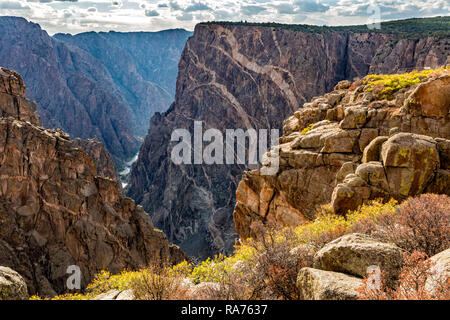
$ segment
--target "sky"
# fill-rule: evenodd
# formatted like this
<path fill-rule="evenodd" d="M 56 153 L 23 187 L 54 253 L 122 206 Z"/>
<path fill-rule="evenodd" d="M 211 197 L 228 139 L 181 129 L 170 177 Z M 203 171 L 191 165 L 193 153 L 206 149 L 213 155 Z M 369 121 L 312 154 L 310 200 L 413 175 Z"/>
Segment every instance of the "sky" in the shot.
<path fill-rule="evenodd" d="M 381 21 L 417 17 L 428 17 L 440 15 L 446 16 L 450 15 L 450 0 L 274 0 L 165 0 L 4 0 L 0 0 L 0 15 L 19 16 L 39 24 L 50 34 L 61 32 L 74 34 L 89 31 L 155 31 L 176 28 L 183 28 L 189 30 L 193 30 L 196 24 L 203 21 L 238 21 L 325 25 L 340 25 L 363 24 Z"/>

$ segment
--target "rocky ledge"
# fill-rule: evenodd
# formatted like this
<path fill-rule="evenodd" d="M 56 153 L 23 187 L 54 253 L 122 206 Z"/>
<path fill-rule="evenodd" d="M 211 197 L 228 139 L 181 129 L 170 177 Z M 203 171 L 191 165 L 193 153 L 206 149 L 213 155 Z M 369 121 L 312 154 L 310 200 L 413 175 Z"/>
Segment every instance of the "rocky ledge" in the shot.
<path fill-rule="evenodd" d="M 317 208 L 331 202 L 334 212 L 342 214 L 355 209 L 365 201 L 377 198 L 402 200 L 421 193 L 450 193 L 450 123 L 449 119 L 450 103 L 450 75 L 445 71 L 421 78 L 421 82 L 402 88 L 388 97 L 380 94 L 380 90 L 369 86 L 367 78 L 355 82 L 341 81 L 333 91 L 306 104 L 292 116 L 285 121 L 279 146 L 269 152 L 279 154 L 279 169 L 276 175 L 264 176 L 257 170 L 245 172 L 236 192 L 237 201 L 234 212 L 234 225 L 241 238 L 258 237 L 261 224 L 273 223 L 277 225 L 295 226 L 313 219 Z"/>

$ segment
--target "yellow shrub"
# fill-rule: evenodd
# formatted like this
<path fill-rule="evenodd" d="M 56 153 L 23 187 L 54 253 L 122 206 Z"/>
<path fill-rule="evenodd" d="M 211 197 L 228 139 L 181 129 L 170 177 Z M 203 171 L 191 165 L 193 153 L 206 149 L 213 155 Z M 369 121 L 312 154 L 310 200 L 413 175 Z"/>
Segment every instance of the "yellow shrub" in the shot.
<path fill-rule="evenodd" d="M 192 272 L 193 268 L 192 264 L 188 262 L 186 260 L 174 266 L 170 269 L 168 271 L 169 275 L 175 276 L 188 277 L 189 277 Z"/>
<path fill-rule="evenodd" d="M 237 264 L 242 263 L 248 266 L 254 266 L 259 248 L 264 249 L 263 244 L 249 238 L 244 244 L 237 246 L 234 254 L 229 256 L 217 255 L 213 258 L 209 258 L 196 266 L 185 261 L 173 267 L 164 269 L 164 276 L 171 278 L 189 278 L 193 283 L 210 282 L 228 283 L 229 280 L 243 275 L 242 269 Z M 292 243 L 292 247 L 313 241 L 324 234 L 337 231 L 341 234 L 345 234 L 353 226 L 364 219 L 368 219 L 375 222 L 380 216 L 394 214 L 396 210 L 397 203 L 394 199 L 386 203 L 374 201 L 364 205 L 358 210 L 348 213 L 345 217 L 332 214 L 327 206 L 323 206 L 319 215 L 313 222 L 294 228 L 295 238 Z M 101 271 L 88 286 L 85 294 L 66 294 L 54 297 L 53 300 L 80 300 L 91 299 L 96 296 L 112 289 L 125 290 L 135 286 L 148 278 L 151 269 L 144 269 L 139 271 L 124 271 L 120 274 L 112 275 L 107 271 Z M 285 236 L 287 234 L 283 231 L 268 231 L 273 239 L 280 242 L 288 240 Z M 40 300 L 39 296 L 34 296 L 29 299 Z"/>
<path fill-rule="evenodd" d="M 132 282 L 138 278 L 142 277 L 146 270 L 141 270 L 139 271 L 123 271 L 119 274 L 113 275 L 107 271 L 102 271 L 96 275 L 93 281 L 88 285 L 87 290 L 89 294 L 94 296 L 108 291 L 113 289 L 122 290 L 126 290 L 130 288 Z"/>
<path fill-rule="evenodd" d="M 209 258 L 197 266 L 193 268 L 192 272 L 189 276 L 193 283 L 208 282 L 215 282 L 226 283 L 228 278 L 234 274 L 238 275 L 242 273 L 240 269 L 236 267 L 236 263 L 247 263 L 251 262 L 256 253 L 256 249 L 247 244 L 236 247 L 236 251 L 233 255 L 226 257 L 221 254 L 217 255 L 213 258 Z"/>
<path fill-rule="evenodd" d="M 392 200 L 387 203 L 383 203 L 378 201 L 373 201 L 367 204 L 365 204 L 358 210 L 348 213 L 346 217 L 328 213 L 318 216 L 314 222 L 296 227 L 294 232 L 297 234 L 299 243 L 307 243 L 315 238 L 317 238 L 327 232 L 339 231 L 344 233 L 357 222 L 363 219 L 369 219 L 376 222 L 377 217 L 381 215 L 395 213 L 396 200 Z"/>
<path fill-rule="evenodd" d="M 449 73 L 450 69 L 448 66 L 447 68 L 431 69 L 420 71 L 413 71 L 409 73 L 399 74 L 394 74 L 388 75 L 384 74 L 380 75 L 368 75 L 363 79 L 363 83 L 369 87 L 365 90 L 368 92 L 374 92 L 374 93 L 378 99 L 391 99 L 393 94 L 401 89 L 410 87 L 414 85 L 436 76 Z"/>

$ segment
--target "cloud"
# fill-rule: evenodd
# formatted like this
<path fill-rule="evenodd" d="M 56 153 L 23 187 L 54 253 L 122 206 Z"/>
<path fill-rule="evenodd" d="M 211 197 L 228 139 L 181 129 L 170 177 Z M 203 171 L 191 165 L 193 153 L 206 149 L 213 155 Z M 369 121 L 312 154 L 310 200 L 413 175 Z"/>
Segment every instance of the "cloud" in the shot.
<path fill-rule="evenodd" d="M 172 10 L 176 11 L 178 11 L 182 10 L 181 6 L 176 2 L 173 1 L 169 3 L 169 6 Z"/>
<path fill-rule="evenodd" d="M 112 0 L 111 2 L 111 6 L 116 8 L 120 8 L 124 5 L 123 4 L 122 0 Z"/>
<path fill-rule="evenodd" d="M 374 3 L 379 10 L 381 21 L 415 17 L 446 16 L 450 15 L 450 2 L 446 0 L 0 0 L 0 11 L 2 15 L 20 16 L 39 24 L 51 34 L 56 32 L 75 33 L 86 31 L 153 31 L 171 28 L 184 28 L 192 31 L 198 22 L 216 20 L 263 22 L 294 23 L 340 25 L 365 24 L 373 14 L 368 4 Z"/>
<path fill-rule="evenodd" d="M 249 6 L 241 6 L 241 10 L 244 15 L 250 16 L 258 14 L 264 11 L 266 11 L 266 8 L 261 6 L 251 5 L 247 5 Z"/>
<path fill-rule="evenodd" d="M 215 19 L 218 20 L 228 20 L 233 18 L 234 16 L 234 12 L 225 10 L 215 10 L 214 13 Z"/>
<path fill-rule="evenodd" d="M 155 10 L 145 10 L 145 15 L 148 17 L 155 17 L 161 15 Z"/>
<path fill-rule="evenodd" d="M 299 1 L 295 2 L 295 4 L 300 10 L 302 12 L 306 13 L 323 12 L 327 11 L 329 8 L 329 6 L 320 4 L 321 3 L 310 0 L 307 0 L 305 1 Z"/>
<path fill-rule="evenodd" d="M 177 16 L 176 19 L 180 21 L 192 21 L 194 17 L 193 16 L 193 15 L 189 13 L 185 13 L 180 16 Z"/>
<path fill-rule="evenodd" d="M 280 3 L 282 4 L 275 5 L 272 7 L 276 8 L 278 14 L 294 14 L 298 11 L 296 7 L 289 3 Z"/>
<path fill-rule="evenodd" d="M 78 0 L 27 0 L 27 2 L 33 2 L 38 3 L 36 2 L 43 3 L 60 2 L 78 2 Z"/>
<path fill-rule="evenodd" d="M 308 18 L 307 17 L 306 15 L 298 14 L 296 15 L 295 15 L 293 20 L 291 21 L 294 23 L 301 23 L 306 22 L 304 21 Z"/>
<path fill-rule="evenodd" d="M 185 10 L 185 12 L 202 11 L 206 11 L 212 10 L 211 8 L 203 3 L 199 3 L 201 2 L 197 3 L 193 3 L 195 4 L 188 6 Z"/>
<path fill-rule="evenodd" d="M 16 1 L 5 1 L 1 0 L 0 3 L 0 7 L 1 9 L 14 10 L 20 10 L 18 11 L 29 10 L 30 8 L 30 7 L 26 5 L 24 5 L 20 2 Z"/>
<path fill-rule="evenodd" d="M 52 0 L 27 0 L 27 2 L 42 3 L 49 3 L 54 1 Z"/>

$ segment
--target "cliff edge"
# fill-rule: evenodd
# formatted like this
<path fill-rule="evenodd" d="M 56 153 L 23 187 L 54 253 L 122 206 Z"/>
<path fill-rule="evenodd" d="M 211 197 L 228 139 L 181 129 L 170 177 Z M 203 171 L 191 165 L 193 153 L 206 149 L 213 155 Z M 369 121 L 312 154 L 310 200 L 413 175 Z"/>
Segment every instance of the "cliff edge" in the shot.
<path fill-rule="evenodd" d="M 154 228 L 150 219 L 141 206 L 136 206 L 133 200 L 122 196 L 116 181 L 98 176 L 94 161 L 63 132 L 41 128 L 35 112 L 35 104 L 25 98 L 25 88 L 21 76 L 15 72 L 0 68 L 0 261 L 0 265 L 17 271 L 26 281 L 30 294 L 38 293 L 42 295 L 52 296 L 65 291 L 69 266 L 78 266 L 82 274 L 81 284 L 83 288 L 101 270 L 106 269 L 114 273 L 127 269 L 139 269 L 155 263 L 177 262 L 171 260 L 171 253 L 179 252 L 170 246 L 163 232 Z"/>
<path fill-rule="evenodd" d="M 339 83 L 334 90 L 307 103 L 284 122 L 279 146 L 269 152 L 279 152 L 280 169 L 275 176 L 262 176 L 259 170 L 245 172 L 236 192 L 237 201 L 234 212 L 234 225 L 241 238 L 258 237 L 261 224 L 273 223 L 277 225 L 296 226 L 313 219 L 318 207 L 330 203 L 335 213 L 344 215 L 350 210 L 355 210 L 366 201 L 380 198 L 386 201 L 392 198 L 400 201 L 422 193 L 450 194 L 449 152 L 450 148 L 450 77 L 448 68 L 395 75 L 370 75 L 356 82 L 344 81 Z"/>

